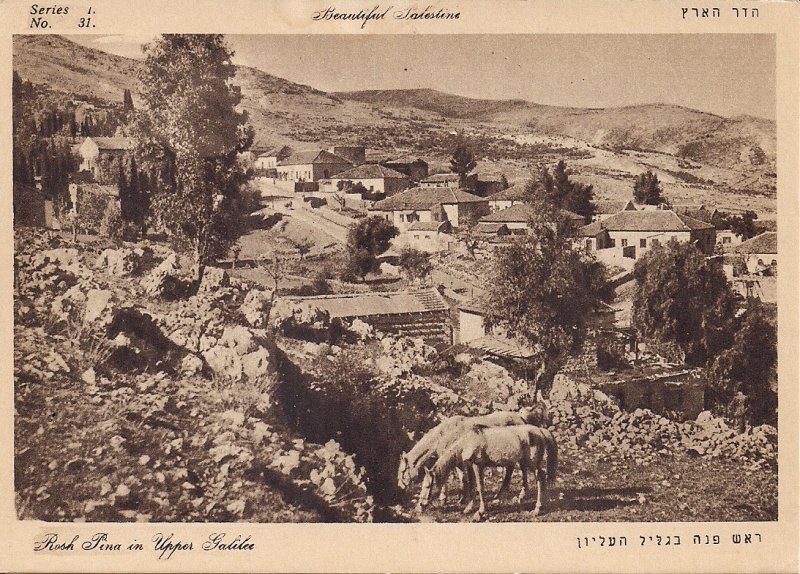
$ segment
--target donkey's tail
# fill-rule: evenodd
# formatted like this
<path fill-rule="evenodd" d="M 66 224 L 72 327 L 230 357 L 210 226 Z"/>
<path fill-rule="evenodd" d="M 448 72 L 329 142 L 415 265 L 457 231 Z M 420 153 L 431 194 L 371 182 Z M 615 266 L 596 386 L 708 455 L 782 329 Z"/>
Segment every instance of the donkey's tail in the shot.
<path fill-rule="evenodd" d="M 547 454 L 547 481 L 555 481 L 558 462 L 558 448 L 552 433 L 547 429 L 542 428 L 542 433 Z"/>

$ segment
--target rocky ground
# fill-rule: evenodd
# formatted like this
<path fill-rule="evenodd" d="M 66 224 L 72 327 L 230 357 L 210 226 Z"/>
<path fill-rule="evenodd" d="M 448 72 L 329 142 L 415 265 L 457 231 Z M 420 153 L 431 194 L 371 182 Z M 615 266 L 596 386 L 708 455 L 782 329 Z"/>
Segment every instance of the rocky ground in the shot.
<path fill-rule="evenodd" d="M 16 230 L 15 257 L 15 471 L 18 516 L 56 521 L 466 521 L 453 496 L 446 506 L 416 511 L 412 492 L 393 492 L 398 456 L 443 416 L 519 408 L 526 399 L 526 385 L 498 366 L 469 355 L 442 356 L 421 341 L 384 336 L 359 321 L 343 326 L 313 307 L 291 303 L 210 267 L 197 293 L 188 297 L 180 258 L 164 245 L 152 242 L 118 245 L 95 239 L 74 244 L 58 234 Z M 604 394 L 560 376 L 548 397 L 553 427 L 560 449 L 560 468 L 539 521 L 774 520 L 777 516 L 777 433 L 773 427 L 758 427 L 740 435 L 706 412 L 694 422 L 678 423 L 647 411 L 623 412 Z M 490 504 L 487 521 L 531 521 L 532 498 L 518 506 L 510 497 Z M 496 489 L 499 481 L 489 473 L 487 489 Z"/>

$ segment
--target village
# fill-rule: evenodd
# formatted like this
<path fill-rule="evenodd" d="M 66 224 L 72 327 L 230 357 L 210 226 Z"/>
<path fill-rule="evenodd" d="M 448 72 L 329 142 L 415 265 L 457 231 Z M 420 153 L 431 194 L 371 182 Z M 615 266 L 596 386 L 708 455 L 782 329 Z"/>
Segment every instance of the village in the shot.
<path fill-rule="evenodd" d="M 704 490 L 735 482 L 746 467 L 748 493 L 777 478 L 777 384 L 774 334 L 777 311 L 778 243 L 774 214 L 703 203 L 703 184 L 697 184 L 697 203 L 674 203 L 658 181 L 671 175 L 654 167 L 624 179 L 629 197 L 583 182 L 571 156 L 546 155 L 509 179 L 487 160 L 479 138 L 452 126 L 446 155 L 360 145 L 353 137 L 313 142 L 259 140 L 258 134 L 226 162 L 238 187 L 222 247 L 201 262 L 177 240 L 190 225 L 169 223 L 170 213 L 156 214 L 156 196 L 163 192 L 147 162 L 131 95 L 126 90 L 120 117 L 73 99 L 65 112 L 32 120 L 31 137 L 52 147 L 55 164 L 15 154 L 13 193 L 15 242 L 15 360 L 21 457 L 31 457 L 52 431 L 36 415 L 41 400 L 71 440 L 66 454 L 46 464 L 47 488 L 33 463 L 19 472 L 18 514 L 56 520 L 461 521 L 456 504 L 423 511 L 413 503 L 419 488 L 397 483 L 398 463 L 424 432 L 452 415 L 484 415 L 545 405 L 563 464 L 545 520 L 675 519 L 673 494 L 692 520 L 775 519 L 778 499 L 765 489 L 756 508 L 700 506 Z M 556 252 L 552 270 L 533 268 L 542 285 L 568 268 L 582 284 L 548 286 L 545 324 L 565 322 L 565 339 L 545 344 L 517 326 L 530 319 L 500 312 L 504 282 L 528 285 L 508 253 L 536 256 Z M 669 342 L 649 314 L 670 306 L 646 292 L 668 282 L 657 274 L 659 262 L 675 262 L 682 289 L 721 294 L 667 314 L 679 325 Z M 504 501 L 492 520 L 528 521 L 531 508 Z M 764 390 L 734 382 L 736 371 L 761 370 Z M 746 335 L 764 344 L 763 363 L 749 355 Z M 56 501 L 77 475 L 85 477 L 79 493 Z M 516 307 L 527 307 L 531 293 L 514 292 Z M 700 316 L 697 340 L 681 339 Z M 613 487 L 616 473 L 623 473 L 631 486 Z M 70 428 L 76 418 L 87 417 L 85 428 Z"/>

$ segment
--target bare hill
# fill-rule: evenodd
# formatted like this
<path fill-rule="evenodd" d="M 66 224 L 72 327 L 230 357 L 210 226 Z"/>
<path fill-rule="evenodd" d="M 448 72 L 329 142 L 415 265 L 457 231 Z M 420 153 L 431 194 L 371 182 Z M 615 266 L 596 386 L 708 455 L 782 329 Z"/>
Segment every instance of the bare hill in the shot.
<path fill-rule="evenodd" d="M 775 125 L 772 121 L 746 116 L 727 118 L 674 105 L 654 104 L 599 109 L 547 106 L 521 100 L 489 100 L 469 98 L 427 89 L 379 90 L 337 93 L 339 97 L 380 106 L 427 110 L 448 118 L 505 123 L 526 128 L 535 133 L 567 136 L 604 147 L 649 150 L 678 155 L 692 159 L 732 168 L 741 161 L 749 162 L 752 151 L 757 147 L 765 153 L 764 163 L 774 165 L 775 153 Z"/>
<path fill-rule="evenodd" d="M 775 124 L 771 121 L 749 117 L 726 118 L 673 105 L 658 104 L 600 109 L 585 109 L 547 106 L 520 100 L 489 100 L 468 98 L 428 89 L 328 93 L 292 82 L 251 67 L 238 67 L 234 82 L 242 88 L 242 108 L 248 112 L 259 146 L 328 147 L 335 144 L 361 144 L 387 153 L 414 153 L 426 157 L 434 167 L 446 169 L 454 128 L 475 134 L 482 173 L 507 175 L 513 182 L 526 178 L 535 167 L 565 158 L 573 169 L 606 197 L 628 198 L 634 175 L 654 168 L 674 199 L 692 203 L 711 202 L 732 207 L 754 200 L 746 207 L 771 212 L 775 189 Z M 123 89 L 131 89 L 137 105 L 138 71 L 143 62 L 88 48 L 56 35 L 16 36 L 13 43 L 13 66 L 23 79 L 46 86 L 55 101 L 87 100 L 99 105 L 121 105 Z"/>

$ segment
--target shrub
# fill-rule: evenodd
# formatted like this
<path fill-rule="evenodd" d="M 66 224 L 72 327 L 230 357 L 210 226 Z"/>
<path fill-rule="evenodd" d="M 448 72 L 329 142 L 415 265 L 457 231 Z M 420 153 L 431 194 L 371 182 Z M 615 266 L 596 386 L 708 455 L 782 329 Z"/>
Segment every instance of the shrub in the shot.
<path fill-rule="evenodd" d="M 135 225 L 125 221 L 122 216 L 119 203 L 115 201 L 109 201 L 106 208 L 103 218 L 100 224 L 100 233 L 112 239 L 117 240 L 133 241 L 137 239 L 139 234 L 139 230 Z"/>

